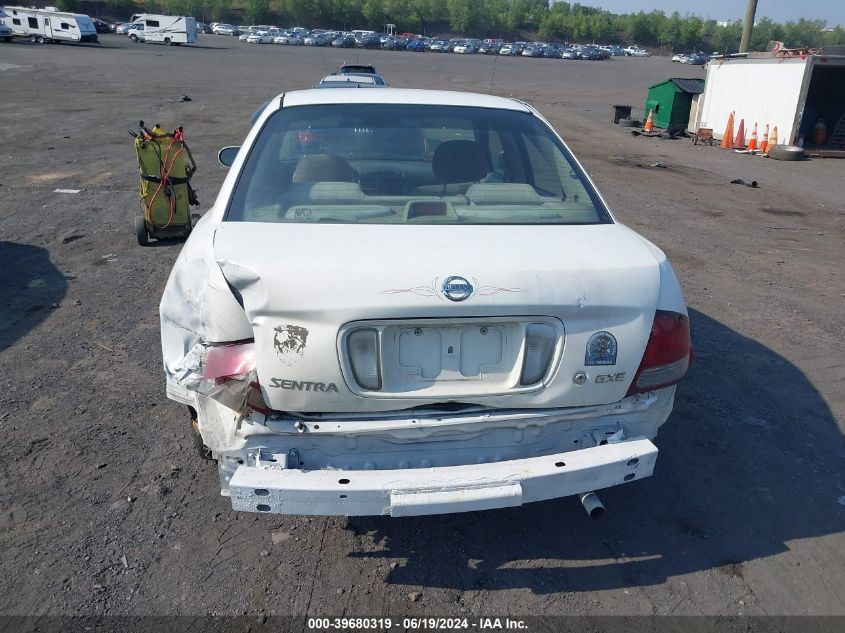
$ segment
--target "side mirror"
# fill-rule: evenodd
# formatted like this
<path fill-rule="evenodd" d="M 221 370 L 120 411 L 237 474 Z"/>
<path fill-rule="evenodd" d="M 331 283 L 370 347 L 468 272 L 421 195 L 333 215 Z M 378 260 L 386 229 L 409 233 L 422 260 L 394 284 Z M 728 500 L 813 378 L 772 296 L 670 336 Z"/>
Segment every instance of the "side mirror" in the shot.
<path fill-rule="evenodd" d="M 221 149 L 218 153 L 218 160 L 220 164 L 226 167 L 230 167 L 233 163 L 240 149 L 240 146 L 229 146 Z"/>

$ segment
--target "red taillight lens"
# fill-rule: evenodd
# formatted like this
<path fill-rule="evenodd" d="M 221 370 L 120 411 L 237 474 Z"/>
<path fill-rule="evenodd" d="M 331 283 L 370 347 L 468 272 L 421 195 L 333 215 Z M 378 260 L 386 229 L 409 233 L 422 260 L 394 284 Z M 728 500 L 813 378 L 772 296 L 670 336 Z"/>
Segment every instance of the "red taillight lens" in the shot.
<path fill-rule="evenodd" d="M 256 364 L 254 340 L 218 345 L 209 348 L 206 355 L 203 378 L 212 382 L 223 390 L 234 388 L 235 399 L 239 399 L 239 403 L 232 406 L 233 401 L 220 400 L 233 408 L 246 410 L 253 409 L 266 415 L 272 412 L 264 400 L 260 386 L 255 375 Z"/>
<path fill-rule="evenodd" d="M 655 314 L 649 339 L 641 362 L 627 395 L 642 393 L 670 386 L 677 383 L 685 376 L 692 358 L 692 348 L 688 316 L 679 313 L 659 310 Z"/>
<path fill-rule="evenodd" d="M 203 378 L 210 379 L 215 379 L 246 375 L 255 368 L 255 350 L 254 341 L 219 345 L 209 348 L 206 357 Z"/>

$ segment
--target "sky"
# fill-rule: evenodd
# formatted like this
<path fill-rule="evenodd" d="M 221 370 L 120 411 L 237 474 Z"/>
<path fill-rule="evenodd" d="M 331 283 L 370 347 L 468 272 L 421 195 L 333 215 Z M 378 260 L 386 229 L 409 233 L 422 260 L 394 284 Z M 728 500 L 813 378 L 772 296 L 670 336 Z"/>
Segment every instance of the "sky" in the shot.
<path fill-rule="evenodd" d="M 570 2 L 577 1 L 582 5 L 599 7 L 617 13 L 629 13 L 641 10 L 648 12 L 654 10 L 661 10 L 668 14 L 676 10 L 681 14 L 690 13 L 720 21 L 725 20 L 740 19 L 744 17 L 747 4 L 746 0 L 569 0 Z M 795 21 L 801 18 L 826 20 L 828 26 L 845 25 L 845 0 L 758 0 L 756 18 L 768 17 L 777 22 Z"/>

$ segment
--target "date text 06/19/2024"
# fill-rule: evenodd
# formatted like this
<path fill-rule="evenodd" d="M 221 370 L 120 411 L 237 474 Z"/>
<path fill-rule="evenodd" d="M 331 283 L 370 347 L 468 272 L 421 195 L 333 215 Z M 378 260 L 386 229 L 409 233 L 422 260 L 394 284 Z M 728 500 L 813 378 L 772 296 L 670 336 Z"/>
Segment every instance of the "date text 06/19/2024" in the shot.
<path fill-rule="evenodd" d="M 405 630 L 431 630 L 435 631 L 458 630 L 524 630 L 528 628 L 526 622 L 520 619 L 491 617 L 473 618 L 465 618 L 415 617 L 392 618 L 386 617 L 345 617 L 343 618 L 308 618 L 307 623 L 307 629 L 311 631 L 348 630 L 356 631 L 363 630 L 389 630 L 395 627 Z"/>

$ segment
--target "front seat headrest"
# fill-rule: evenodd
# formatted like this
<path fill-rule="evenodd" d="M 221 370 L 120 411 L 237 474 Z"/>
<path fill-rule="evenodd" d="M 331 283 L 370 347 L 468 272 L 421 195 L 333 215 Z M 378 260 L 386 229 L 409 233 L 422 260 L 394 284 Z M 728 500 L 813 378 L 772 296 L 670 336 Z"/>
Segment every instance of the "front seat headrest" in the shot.
<path fill-rule="evenodd" d="M 444 142 L 437 147 L 432 160 L 432 170 L 439 181 L 445 183 L 477 182 L 489 173 L 491 169 L 489 158 L 479 143 L 465 140 L 454 140 Z"/>
<path fill-rule="evenodd" d="M 299 162 L 292 176 L 292 182 L 357 182 L 356 172 L 344 158 L 338 156 L 326 154 L 314 154 L 303 157 Z"/>

